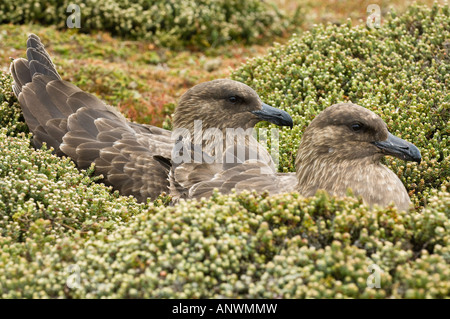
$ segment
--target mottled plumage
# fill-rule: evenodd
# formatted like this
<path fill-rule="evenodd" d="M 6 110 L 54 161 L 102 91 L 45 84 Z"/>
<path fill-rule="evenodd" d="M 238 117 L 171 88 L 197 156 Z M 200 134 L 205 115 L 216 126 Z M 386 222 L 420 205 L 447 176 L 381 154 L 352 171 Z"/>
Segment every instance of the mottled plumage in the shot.
<path fill-rule="evenodd" d="M 66 155 L 72 158 L 80 169 L 85 169 L 95 162 L 95 174 L 103 174 L 105 183 L 111 185 L 123 195 L 134 195 L 140 202 L 149 198 L 153 199 L 163 192 L 169 193 L 170 182 L 168 177 L 172 163 L 171 159 L 174 142 L 171 132 L 154 126 L 130 122 L 112 107 L 107 105 L 93 95 L 85 92 L 69 82 L 62 80 L 39 38 L 33 34 L 27 39 L 27 59 L 15 59 L 11 65 L 11 73 L 14 79 L 13 91 L 18 98 L 27 124 L 34 135 L 32 144 L 38 149 L 44 143 L 54 148 L 54 152 L 59 156 Z M 203 130 L 215 126 L 221 130 L 230 127 L 247 129 L 262 120 L 268 120 L 276 124 L 292 126 L 292 120 L 287 113 L 264 104 L 255 92 L 243 83 L 223 79 L 208 82 L 195 86 L 183 95 L 174 117 L 175 128 L 193 129 L 194 120 L 203 120 Z"/>
<path fill-rule="evenodd" d="M 374 113 L 358 105 L 347 103 L 341 103 L 329 107 L 319 114 L 311 123 L 305 131 L 302 137 L 295 163 L 297 173 L 285 174 L 270 172 L 264 162 L 254 162 L 246 161 L 217 173 L 208 180 L 204 180 L 191 186 L 188 197 L 210 196 L 215 187 L 223 193 L 229 193 L 234 187 L 237 191 L 248 190 L 267 191 L 271 194 L 282 193 L 297 190 L 302 196 L 311 196 L 321 189 L 333 195 L 344 196 L 349 188 L 356 195 L 361 196 L 368 205 L 376 205 L 385 206 L 393 202 L 400 210 L 407 210 L 411 204 L 407 191 L 400 180 L 394 173 L 381 163 L 382 156 L 391 155 L 404 160 L 420 162 L 421 158 L 420 151 L 412 144 L 390 134 L 386 125 L 381 118 Z M 270 173 L 262 173 L 262 169 Z"/>
<path fill-rule="evenodd" d="M 315 118 L 304 133 L 299 148 L 296 160 L 296 174 L 298 181 L 298 191 L 305 196 L 314 195 L 318 189 L 323 189 L 334 195 L 343 196 L 349 187 L 354 194 L 362 197 L 367 204 L 385 206 L 392 202 L 401 210 L 408 210 L 410 203 L 408 193 L 399 178 L 381 162 L 383 156 L 390 155 L 406 160 L 420 162 L 421 158 L 419 150 L 412 144 L 390 134 L 384 121 L 377 115 L 361 106 L 349 103 L 344 103 L 330 106 Z"/>

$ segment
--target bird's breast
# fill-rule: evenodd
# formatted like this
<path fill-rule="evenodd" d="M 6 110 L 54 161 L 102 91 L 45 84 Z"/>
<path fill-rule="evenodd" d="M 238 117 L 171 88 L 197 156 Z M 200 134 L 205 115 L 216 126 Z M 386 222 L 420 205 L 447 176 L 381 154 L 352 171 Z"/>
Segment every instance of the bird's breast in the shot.
<path fill-rule="evenodd" d="M 297 166 L 298 190 L 303 196 L 312 196 L 319 190 L 324 190 L 333 195 L 340 197 L 345 196 L 350 188 L 355 196 L 361 196 L 364 202 L 370 206 L 377 205 L 384 207 L 393 202 L 400 210 L 407 210 L 411 203 L 407 192 L 403 184 L 396 174 L 382 164 L 365 161 L 348 161 L 334 162 L 330 160 L 317 160 L 306 164 L 300 162 Z"/>

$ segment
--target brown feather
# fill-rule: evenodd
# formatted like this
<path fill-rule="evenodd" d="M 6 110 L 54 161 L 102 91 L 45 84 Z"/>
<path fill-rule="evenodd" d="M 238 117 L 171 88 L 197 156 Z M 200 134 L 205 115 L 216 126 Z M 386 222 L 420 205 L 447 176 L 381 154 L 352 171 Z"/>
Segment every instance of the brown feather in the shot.
<path fill-rule="evenodd" d="M 105 183 L 111 185 L 125 195 L 133 195 L 140 201 L 156 197 L 163 192 L 171 191 L 183 193 L 194 184 L 210 177 L 223 168 L 221 164 L 209 167 L 195 166 L 182 168 L 178 166 L 172 167 L 172 151 L 174 144 L 172 132 L 149 125 L 130 122 L 114 108 L 105 104 L 94 95 L 84 92 L 72 84 L 61 79 L 49 55 L 38 37 L 32 34 L 27 41 L 27 59 L 15 59 L 10 67 L 14 80 L 13 89 L 20 102 L 26 122 L 34 134 L 33 145 L 38 148 L 45 143 L 55 149 L 55 154 L 70 156 L 80 169 L 86 169 L 94 162 L 96 174 L 103 174 Z M 203 130 L 217 126 L 223 133 L 228 128 L 239 128 L 245 130 L 254 126 L 261 118 L 251 112 L 262 110 L 262 103 L 256 92 L 244 84 L 230 80 L 224 79 L 207 82 L 196 86 L 183 95 L 175 113 L 175 128 L 191 129 L 195 120 L 204 120 Z M 245 103 L 234 105 L 227 100 L 230 95 L 240 95 Z M 251 136 L 245 143 L 248 147 L 252 147 L 258 143 Z M 264 150 L 263 158 L 274 169 L 269 154 Z M 206 158 L 214 154 L 204 153 Z M 178 182 L 173 176 L 181 177 Z M 214 142 L 208 141 L 206 147 Z"/>

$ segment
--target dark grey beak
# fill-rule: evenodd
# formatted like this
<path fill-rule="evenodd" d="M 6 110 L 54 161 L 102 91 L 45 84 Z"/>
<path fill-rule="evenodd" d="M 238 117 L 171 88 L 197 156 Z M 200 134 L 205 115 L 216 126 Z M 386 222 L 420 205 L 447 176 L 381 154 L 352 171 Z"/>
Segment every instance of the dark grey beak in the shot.
<path fill-rule="evenodd" d="M 293 126 L 293 121 L 290 115 L 286 112 L 282 110 L 275 108 L 264 103 L 262 103 L 262 109 L 250 112 L 256 115 L 262 120 L 275 124 L 279 126 L 289 126 L 291 129 Z"/>
<path fill-rule="evenodd" d="M 379 142 L 371 142 L 376 146 L 381 149 L 382 153 L 387 155 L 391 155 L 400 159 L 407 161 L 412 161 L 416 162 L 420 164 L 421 160 L 421 154 L 419 149 L 414 145 L 389 133 L 387 140 Z"/>

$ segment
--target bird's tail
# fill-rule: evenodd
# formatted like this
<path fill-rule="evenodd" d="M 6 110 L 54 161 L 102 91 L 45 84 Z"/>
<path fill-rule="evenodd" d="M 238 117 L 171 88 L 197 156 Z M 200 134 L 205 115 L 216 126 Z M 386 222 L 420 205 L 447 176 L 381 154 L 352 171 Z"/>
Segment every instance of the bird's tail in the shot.
<path fill-rule="evenodd" d="M 14 80 L 13 90 L 17 98 L 22 91 L 22 88 L 28 83 L 32 81 L 33 77 L 40 74 L 48 76 L 55 80 L 61 80 L 61 79 L 48 53 L 45 49 L 39 37 L 34 34 L 30 34 L 27 41 L 27 60 L 23 58 L 15 59 L 11 64 L 10 70 Z"/>

